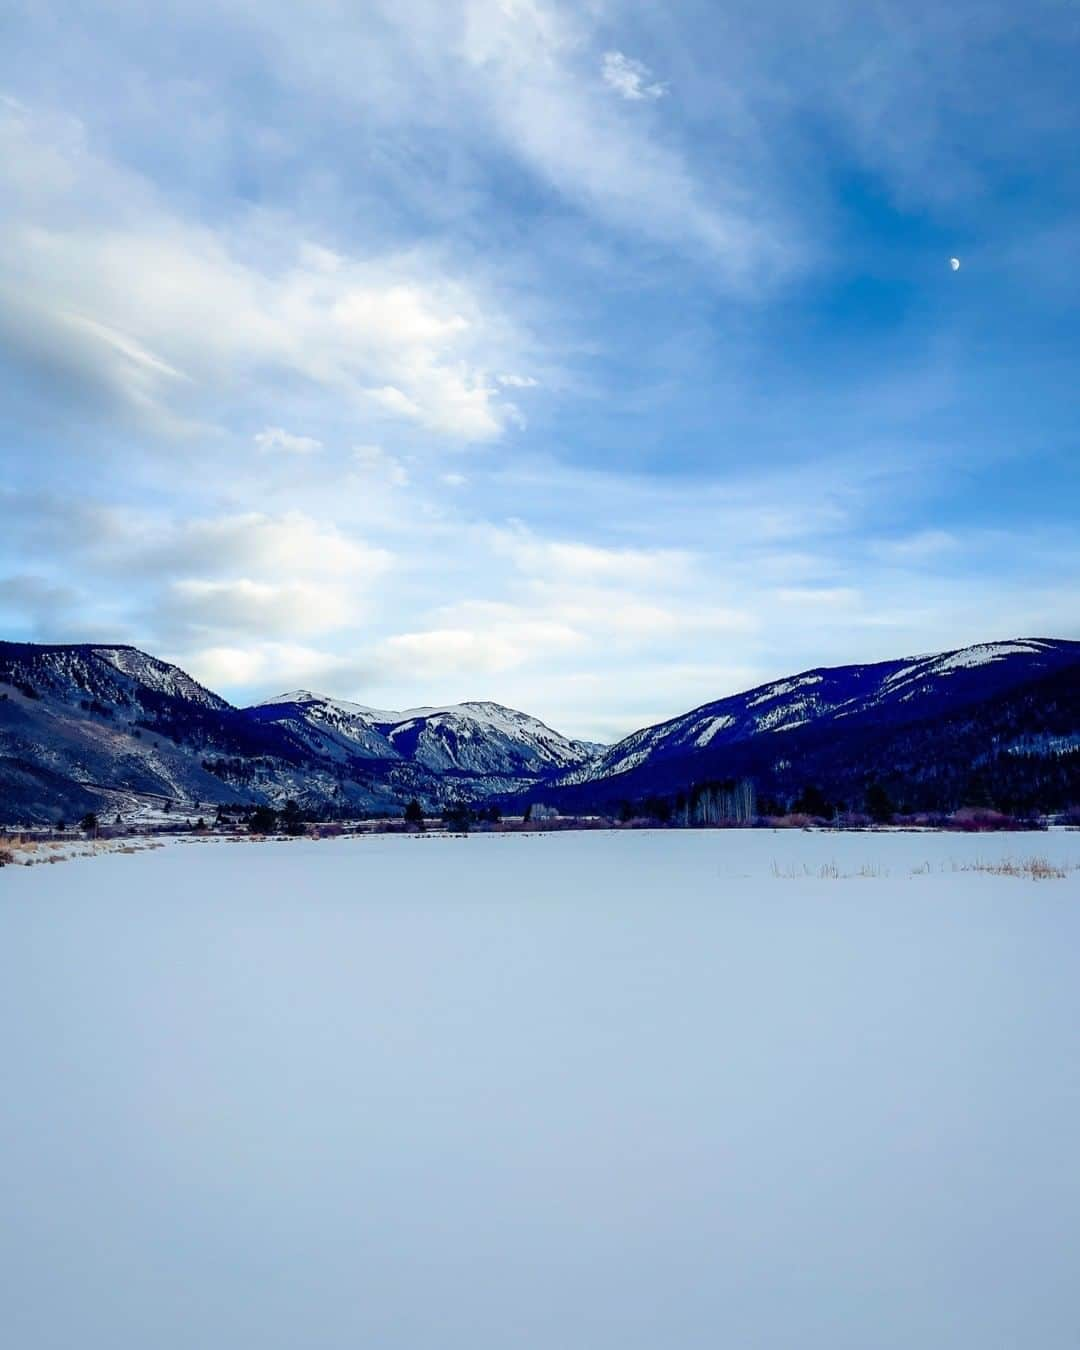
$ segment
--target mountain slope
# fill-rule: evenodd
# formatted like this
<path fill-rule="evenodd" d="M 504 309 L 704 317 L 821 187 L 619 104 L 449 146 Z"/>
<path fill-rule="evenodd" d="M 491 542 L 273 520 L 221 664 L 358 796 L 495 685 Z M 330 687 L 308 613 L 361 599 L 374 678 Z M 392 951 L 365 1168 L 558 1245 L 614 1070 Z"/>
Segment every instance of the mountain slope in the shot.
<path fill-rule="evenodd" d="M 948 809 L 976 799 L 1021 809 L 1054 809 L 1080 799 L 1080 642 L 1022 638 L 899 661 L 813 670 L 696 708 L 606 749 L 566 738 L 527 714 L 487 702 L 389 712 L 299 691 L 251 708 L 236 708 L 175 667 L 128 646 L 0 644 L 0 823 L 47 822 L 92 810 L 129 815 L 166 805 L 191 816 L 221 804 L 282 803 L 289 798 L 324 814 L 395 813 L 414 795 L 430 810 L 457 800 L 549 801 L 567 810 L 603 810 L 656 795 L 672 797 L 702 782 L 750 776 L 761 794 L 784 809 L 811 783 L 833 800 L 860 807 L 870 784 L 880 782 L 903 809 Z"/>
<path fill-rule="evenodd" d="M 253 716 L 290 725 L 317 746 L 348 746 L 353 753 L 378 758 L 407 761 L 436 773 L 527 778 L 545 777 L 589 761 L 602 747 L 569 739 L 531 716 L 492 702 L 471 702 L 441 707 L 422 707 L 401 712 L 380 710 L 300 691 L 269 700 L 250 710 Z"/>
<path fill-rule="evenodd" d="M 246 767 L 250 779 L 262 768 L 281 767 L 300 775 L 307 766 L 304 747 L 281 733 L 251 727 L 240 712 L 179 669 L 130 647 L 58 646 L 0 643 L 0 819 L 38 821 L 90 810 L 129 810 L 133 802 L 234 803 L 262 797 L 262 789 L 209 772 L 206 760 L 226 756 Z"/>
<path fill-rule="evenodd" d="M 921 755 L 935 757 L 934 732 L 966 709 L 990 708 L 997 697 L 1059 674 L 1066 687 L 1080 676 L 1080 642 L 1024 638 L 891 662 L 812 670 L 705 705 L 679 717 L 632 734 L 577 771 L 563 777 L 556 792 L 546 795 L 568 809 L 582 809 L 682 791 L 694 783 L 745 775 L 753 776 L 761 792 L 785 801 L 809 783 L 832 783 L 831 791 L 850 802 L 862 798 L 868 775 L 879 778 L 890 769 L 888 745 L 896 745 L 901 728 L 924 726 Z M 874 756 L 866 752 L 870 744 L 879 746 Z"/>
<path fill-rule="evenodd" d="M 0 642 L 0 822 L 45 822 L 94 810 L 125 813 L 168 803 L 189 815 L 219 804 L 280 803 L 293 797 L 310 810 L 334 814 L 398 812 L 413 795 L 432 810 L 460 796 L 472 801 L 525 789 L 585 760 L 596 748 L 568 740 L 527 715 L 489 703 L 389 714 L 300 692 L 253 708 L 237 709 L 175 667 L 127 646 L 44 646 Z"/>

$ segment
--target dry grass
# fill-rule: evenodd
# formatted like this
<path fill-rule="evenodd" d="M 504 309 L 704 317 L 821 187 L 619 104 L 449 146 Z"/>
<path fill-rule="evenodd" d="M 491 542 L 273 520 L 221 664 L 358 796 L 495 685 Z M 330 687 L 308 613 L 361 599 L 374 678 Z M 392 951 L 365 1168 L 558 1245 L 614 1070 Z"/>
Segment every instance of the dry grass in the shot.
<path fill-rule="evenodd" d="M 1080 865 L 1074 864 L 1064 866 L 1053 863 L 1044 856 L 1032 856 L 1020 859 L 1007 858 L 993 861 L 980 859 L 952 866 L 954 871 L 971 872 L 1033 880 L 1065 879 L 1070 871 L 1076 871 Z"/>
<path fill-rule="evenodd" d="M 911 868 L 910 876 L 930 875 L 934 872 L 943 873 L 975 873 L 1029 880 L 1064 879 L 1072 873 L 1080 871 L 1080 863 L 1056 864 L 1040 854 L 1023 858 L 981 859 L 941 862 L 935 868 L 928 860 Z"/>
<path fill-rule="evenodd" d="M 876 864 L 865 863 L 853 871 L 843 871 L 835 861 L 812 867 L 807 863 L 799 867 L 792 864 L 782 868 L 775 860 L 772 864 L 772 875 L 780 879 L 797 880 L 801 879 L 834 880 L 880 878 L 890 876 L 889 869 Z"/>
<path fill-rule="evenodd" d="M 35 839 L 24 836 L 12 836 L 0 849 L 0 865 L 9 864 L 25 866 L 36 866 L 117 853 L 130 854 L 165 847 L 161 841 L 142 840 L 138 842 L 88 839 L 46 840 Z"/>
<path fill-rule="evenodd" d="M 1052 862 L 1044 856 L 1034 855 L 1022 858 L 982 859 L 943 862 L 936 865 L 927 860 L 911 867 L 909 873 L 911 877 L 951 873 L 956 874 L 969 872 L 1036 881 L 1065 878 L 1080 871 L 1080 862 L 1061 864 Z M 891 877 L 890 869 L 879 864 L 865 863 L 852 870 L 843 870 L 835 860 L 814 867 L 809 864 L 789 864 L 782 866 L 774 860 L 770 869 L 774 878 L 789 880 L 824 880 L 879 879 Z"/>

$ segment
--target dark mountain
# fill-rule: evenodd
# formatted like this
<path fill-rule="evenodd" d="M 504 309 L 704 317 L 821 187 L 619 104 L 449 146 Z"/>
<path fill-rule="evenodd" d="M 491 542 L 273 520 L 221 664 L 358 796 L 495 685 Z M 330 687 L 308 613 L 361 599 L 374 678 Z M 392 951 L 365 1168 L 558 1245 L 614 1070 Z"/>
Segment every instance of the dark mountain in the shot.
<path fill-rule="evenodd" d="M 521 791 L 581 763 L 597 749 L 565 738 L 528 716 L 490 703 L 386 714 L 304 693 L 243 710 L 234 707 L 175 667 L 126 646 L 44 646 L 0 642 L 0 822 L 44 822 L 76 818 L 89 810 L 126 816 L 162 814 L 165 809 L 196 816 L 219 804 L 281 803 L 292 798 L 316 813 L 396 813 L 414 795 L 431 810 L 458 798 L 472 801 Z"/>
<path fill-rule="evenodd" d="M 1051 810 L 1080 800 L 1080 642 L 1019 639 L 895 662 L 813 670 L 715 702 L 626 738 L 581 769 L 566 776 L 543 798 L 567 810 L 608 810 L 653 797 L 672 799 L 699 784 L 750 777 L 761 797 L 786 810 L 811 786 L 831 802 L 862 810 L 871 784 L 881 784 L 900 810 L 950 810 L 966 804 L 992 804 L 1014 810 Z"/>
<path fill-rule="evenodd" d="M 1022 811 L 1054 809 L 1080 801 L 1080 643 L 1026 638 L 907 660 L 811 671 L 718 701 L 603 748 L 568 739 L 528 715 L 487 702 L 389 712 L 299 691 L 251 708 L 235 708 L 175 667 L 125 646 L 44 646 L 0 642 L 0 822 L 9 824 L 74 819 L 90 810 L 132 818 L 206 814 L 218 805 L 282 804 L 290 798 L 319 814 L 398 813 L 413 795 L 430 811 L 456 801 L 518 803 L 541 800 L 567 811 L 607 811 L 657 796 L 672 802 L 698 785 L 750 778 L 764 801 L 786 810 L 813 789 L 817 799 L 862 810 L 871 787 L 880 787 L 900 810 L 949 810 L 969 803 Z"/>

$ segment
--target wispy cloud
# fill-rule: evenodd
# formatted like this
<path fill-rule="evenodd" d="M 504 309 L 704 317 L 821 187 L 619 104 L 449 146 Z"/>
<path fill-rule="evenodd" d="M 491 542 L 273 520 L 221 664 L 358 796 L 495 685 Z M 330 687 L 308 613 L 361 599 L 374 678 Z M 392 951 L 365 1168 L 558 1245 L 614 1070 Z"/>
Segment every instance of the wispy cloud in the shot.
<path fill-rule="evenodd" d="M 666 85 L 652 80 L 652 73 L 647 65 L 616 50 L 606 52 L 603 57 L 601 71 L 604 83 L 617 94 L 628 101 L 654 101 L 663 97 L 667 91 Z"/>
<path fill-rule="evenodd" d="M 264 452 L 280 451 L 285 453 L 305 455 L 314 453 L 322 449 L 322 442 L 312 437 L 291 433 L 280 427 L 267 427 L 254 436 L 254 442 L 259 449 Z"/>
<path fill-rule="evenodd" d="M 496 352 L 513 343 L 505 317 L 488 312 L 468 284 L 418 256 L 354 256 L 311 243 L 290 222 L 262 216 L 218 233 L 174 215 L 149 184 L 80 143 L 78 154 L 51 124 L 0 109 L 1 138 L 24 191 L 16 194 L 0 237 L 0 291 L 8 300 L 8 336 L 26 360 L 69 370 L 72 393 L 79 384 L 97 385 L 157 428 L 203 418 L 210 404 L 242 396 L 277 372 L 353 403 L 463 441 L 496 439 L 517 418 L 486 373 Z M 305 453 L 316 445 L 272 426 L 256 439 L 261 448 Z M 51 173 L 34 175 L 28 164 L 51 164 Z"/>
<path fill-rule="evenodd" d="M 609 734 L 802 665 L 880 656 L 1024 630 L 1076 632 L 1075 480 L 1068 370 L 1077 339 L 1069 258 L 1075 242 L 1076 29 L 1062 5 L 1036 4 L 1020 28 L 1008 0 L 951 4 L 771 1 L 710 16 L 706 7 L 561 0 L 369 0 L 361 24 L 350 6 L 319 6 L 317 22 L 281 0 L 227 8 L 193 0 L 158 14 L 152 42 L 134 8 L 68 12 L 63 45 L 40 6 L 21 6 L 4 32 L 12 96 L 0 100 L 0 453 L 9 489 L 0 488 L 0 614 L 13 636 L 127 638 L 164 651 L 240 698 L 299 682 L 390 706 L 480 695 L 518 703 L 571 730 Z M 973 260 L 954 281 L 943 262 L 956 251 Z"/>

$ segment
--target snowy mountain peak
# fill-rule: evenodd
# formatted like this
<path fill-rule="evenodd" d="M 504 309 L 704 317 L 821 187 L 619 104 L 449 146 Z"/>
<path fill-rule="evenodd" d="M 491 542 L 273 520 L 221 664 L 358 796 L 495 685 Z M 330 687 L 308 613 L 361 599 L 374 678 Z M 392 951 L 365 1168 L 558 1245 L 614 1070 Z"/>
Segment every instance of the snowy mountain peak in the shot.
<path fill-rule="evenodd" d="M 102 704 L 134 705 L 147 695 L 165 696 L 205 708 L 226 709 L 232 705 L 207 689 L 178 667 L 126 645 L 109 646 L 12 643 L 0 643 L 0 680 L 61 700 L 93 699 Z"/>
<path fill-rule="evenodd" d="M 908 721 L 1017 684 L 1080 660 L 1080 643 L 1041 639 L 1018 639 L 986 643 L 897 661 L 810 670 L 705 705 L 663 723 L 637 731 L 559 780 L 566 786 L 613 777 L 679 756 L 710 755 L 764 734 L 772 739 L 808 726 L 834 723 L 840 726 L 853 719 L 885 725 Z"/>
<path fill-rule="evenodd" d="M 585 763 L 598 747 L 565 737 L 532 716 L 491 701 L 480 700 L 441 706 L 425 706 L 402 710 L 380 710 L 298 689 L 256 705 L 263 718 L 276 716 L 301 726 L 303 735 L 334 736 L 343 750 L 361 757 L 409 761 L 436 772 L 461 772 L 531 778 L 549 775 Z"/>

